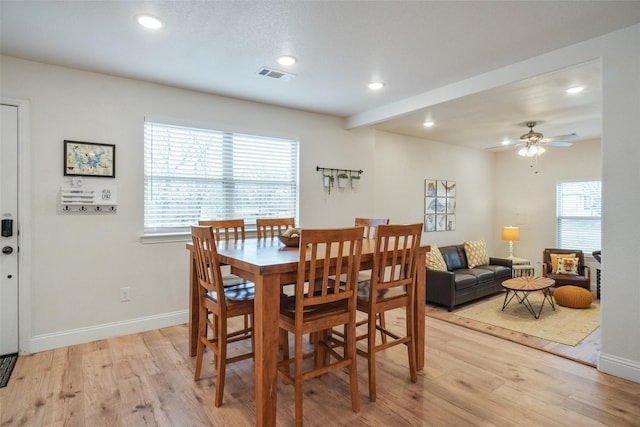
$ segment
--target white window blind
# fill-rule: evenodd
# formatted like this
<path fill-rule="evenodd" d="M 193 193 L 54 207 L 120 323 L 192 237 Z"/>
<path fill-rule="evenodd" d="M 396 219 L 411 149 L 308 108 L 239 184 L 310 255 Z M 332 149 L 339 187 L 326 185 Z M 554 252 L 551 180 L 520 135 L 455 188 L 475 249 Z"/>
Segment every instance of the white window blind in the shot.
<path fill-rule="evenodd" d="M 557 247 L 565 249 L 578 249 L 588 254 L 601 248 L 601 181 L 588 181 L 586 182 L 563 182 L 557 184 Z"/>
<path fill-rule="evenodd" d="M 228 219 L 243 218 L 248 229 L 255 227 L 255 217 L 297 217 L 298 142 L 294 140 L 272 138 L 204 129 L 190 128 L 145 121 L 144 133 L 144 235 L 189 232 L 189 227 L 202 219 Z"/>

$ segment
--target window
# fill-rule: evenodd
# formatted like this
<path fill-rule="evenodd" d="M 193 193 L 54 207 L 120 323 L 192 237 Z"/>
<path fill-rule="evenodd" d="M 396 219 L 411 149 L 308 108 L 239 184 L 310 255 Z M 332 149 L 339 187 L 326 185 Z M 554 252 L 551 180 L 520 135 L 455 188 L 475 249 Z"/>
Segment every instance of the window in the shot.
<path fill-rule="evenodd" d="M 190 226 L 196 224 L 201 219 L 222 219 L 243 218 L 249 230 L 257 217 L 297 217 L 298 142 L 294 140 L 271 138 L 205 129 L 190 128 L 150 122 L 145 122 L 144 133 L 144 235 L 172 233 L 188 233 Z"/>
<path fill-rule="evenodd" d="M 565 182 L 557 184 L 557 248 L 578 249 L 588 254 L 601 248 L 601 181 L 588 181 L 586 182 Z"/>

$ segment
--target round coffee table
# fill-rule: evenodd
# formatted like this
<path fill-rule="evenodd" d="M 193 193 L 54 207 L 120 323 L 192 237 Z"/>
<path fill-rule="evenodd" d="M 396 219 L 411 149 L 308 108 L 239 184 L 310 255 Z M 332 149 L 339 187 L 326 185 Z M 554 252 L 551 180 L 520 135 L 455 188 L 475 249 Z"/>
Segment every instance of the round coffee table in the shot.
<path fill-rule="evenodd" d="M 536 320 L 540 317 L 545 301 L 548 301 L 555 312 L 555 305 L 551 295 L 550 288 L 556 283 L 553 279 L 537 276 L 524 276 L 507 280 L 502 283 L 502 287 L 506 289 L 505 299 L 503 305 L 502 312 L 515 296 L 519 303 L 524 305 Z M 537 291 L 542 291 L 544 298 L 537 312 L 537 314 L 528 298 L 529 293 Z M 510 298 L 509 294 L 513 292 Z"/>

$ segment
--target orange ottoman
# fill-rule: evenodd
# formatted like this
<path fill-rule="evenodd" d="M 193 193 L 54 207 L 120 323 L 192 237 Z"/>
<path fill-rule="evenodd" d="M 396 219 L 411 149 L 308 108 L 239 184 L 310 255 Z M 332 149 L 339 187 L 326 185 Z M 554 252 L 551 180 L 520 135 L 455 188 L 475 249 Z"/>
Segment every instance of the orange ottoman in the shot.
<path fill-rule="evenodd" d="M 571 308 L 588 308 L 592 305 L 593 298 L 592 294 L 584 288 L 570 285 L 558 287 L 553 293 L 553 296 L 557 304 Z"/>

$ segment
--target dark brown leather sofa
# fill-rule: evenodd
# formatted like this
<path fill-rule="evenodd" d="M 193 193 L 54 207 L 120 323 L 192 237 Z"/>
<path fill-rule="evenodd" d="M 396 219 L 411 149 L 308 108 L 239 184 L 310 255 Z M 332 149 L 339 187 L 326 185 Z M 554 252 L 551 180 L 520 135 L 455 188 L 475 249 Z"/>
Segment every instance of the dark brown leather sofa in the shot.
<path fill-rule="evenodd" d="M 469 269 L 464 244 L 439 247 L 449 271 L 439 271 L 426 268 L 426 301 L 432 303 L 446 306 L 450 312 L 458 305 L 467 302 L 473 301 L 486 296 L 503 291 L 500 283 L 512 277 L 512 260 L 505 258 L 497 258 L 491 257 L 488 265 L 479 266 Z"/>

